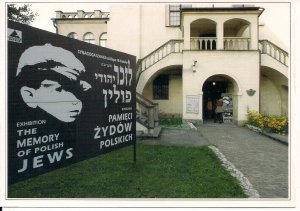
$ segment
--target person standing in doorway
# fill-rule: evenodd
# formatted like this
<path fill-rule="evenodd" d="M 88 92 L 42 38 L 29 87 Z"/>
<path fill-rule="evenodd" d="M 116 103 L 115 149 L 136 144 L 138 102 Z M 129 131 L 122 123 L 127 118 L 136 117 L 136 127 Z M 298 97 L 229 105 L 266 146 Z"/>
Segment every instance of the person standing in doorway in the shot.
<path fill-rule="evenodd" d="M 207 107 L 207 115 L 208 119 L 211 119 L 212 117 L 212 111 L 213 107 L 212 106 L 212 102 L 210 98 L 208 98 Z"/>
<path fill-rule="evenodd" d="M 219 121 L 220 124 L 223 123 L 223 113 L 224 111 L 222 107 L 223 103 L 223 102 L 222 98 L 221 98 L 216 101 L 215 117 L 214 122 Z"/>

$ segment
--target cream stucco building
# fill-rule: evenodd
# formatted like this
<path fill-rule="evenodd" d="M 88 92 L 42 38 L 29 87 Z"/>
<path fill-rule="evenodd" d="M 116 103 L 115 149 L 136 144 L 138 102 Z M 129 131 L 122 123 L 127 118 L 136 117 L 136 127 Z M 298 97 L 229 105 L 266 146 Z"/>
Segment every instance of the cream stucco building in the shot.
<path fill-rule="evenodd" d="M 76 12 L 68 12 L 56 11 L 56 16 L 53 20 L 59 34 L 67 36 L 128 53 L 136 56 L 138 65 L 137 82 L 137 92 L 152 102 L 145 100 L 143 101 L 152 105 L 158 104 L 159 113 L 174 114 L 180 115 L 185 121 L 200 122 L 206 121 L 206 104 L 209 98 L 215 100 L 223 96 L 229 96 L 232 100 L 232 121 L 237 124 L 242 124 L 246 119 L 247 110 L 253 110 L 276 115 L 288 115 L 288 107 L 289 54 L 278 43 L 274 43 L 271 33 L 266 32 L 267 26 L 260 24 L 259 17 L 265 10 L 259 6 L 235 5 L 231 7 L 202 7 L 200 5 L 130 4 L 112 4 L 108 13 L 97 10 L 93 12 L 87 12 L 80 10 Z"/>

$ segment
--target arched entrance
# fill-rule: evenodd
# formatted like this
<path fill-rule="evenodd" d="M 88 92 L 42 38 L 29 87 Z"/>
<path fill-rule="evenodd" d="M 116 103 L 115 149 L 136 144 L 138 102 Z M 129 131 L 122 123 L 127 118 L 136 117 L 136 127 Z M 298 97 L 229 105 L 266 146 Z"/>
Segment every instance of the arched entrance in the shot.
<path fill-rule="evenodd" d="M 216 106 L 216 101 L 221 98 L 223 99 L 224 119 L 225 122 L 234 122 L 234 120 L 237 120 L 237 111 L 238 105 L 237 94 L 239 89 L 236 81 L 232 78 L 226 75 L 214 75 L 208 78 L 207 78 L 202 87 L 203 97 L 202 101 L 203 105 L 202 104 L 203 112 L 203 122 L 213 122 L 216 116 L 214 111 Z M 210 101 L 212 105 L 212 109 L 208 108 L 210 107 Z"/>

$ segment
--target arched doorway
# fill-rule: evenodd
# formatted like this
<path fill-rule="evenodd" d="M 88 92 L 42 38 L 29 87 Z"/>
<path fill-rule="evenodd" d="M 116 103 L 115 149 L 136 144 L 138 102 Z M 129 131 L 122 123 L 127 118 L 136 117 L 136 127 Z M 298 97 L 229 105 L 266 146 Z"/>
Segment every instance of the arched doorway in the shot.
<path fill-rule="evenodd" d="M 238 105 L 237 94 L 239 89 L 236 81 L 232 78 L 226 75 L 214 75 L 208 78 L 207 78 L 202 87 L 203 97 L 202 101 L 203 105 L 202 104 L 203 112 L 202 110 L 203 116 L 203 122 L 213 122 L 216 116 L 214 111 L 216 106 L 216 101 L 222 97 L 223 103 L 224 115 L 224 122 L 234 122 L 234 120 L 237 120 L 237 111 Z M 212 110 L 209 109 L 210 100 L 212 104 Z"/>

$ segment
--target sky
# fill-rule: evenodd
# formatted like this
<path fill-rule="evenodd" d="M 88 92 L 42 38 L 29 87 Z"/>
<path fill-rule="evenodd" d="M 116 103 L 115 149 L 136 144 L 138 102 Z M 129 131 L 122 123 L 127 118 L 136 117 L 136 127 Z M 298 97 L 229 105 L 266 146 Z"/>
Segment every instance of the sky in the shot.
<path fill-rule="evenodd" d="M 256 3 L 247 1 L 246 5 L 247 4 L 263 7 L 265 10 L 260 17 L 260 21 L 265 23 L 272 32 L 275 39 L 279 38 L 281 47 L 288 50 L 290 41 L 290 5 L 287 3 Z M 64 12 L 74 12 L 78 10 L 83 10 L 88 12 L 100 9 L 101 11 L 108 12 L 110 3 L 86 3 L 73 2 L 69 3 L 30 3 L 32 10 L 38 13 L 39 15 L 36 19 L 31 25 L 38 28 L 53 32 L 55 31 L 51 18 L 55 18 L 55 11 L 60 10 Z M 222 3 L 212 2 L 210 3 L 203 3 L 201 4 L 207 7 L 211 7 L 213 3 L 215 7 L 222 6 L 229 6 L 233 4 L 242 4 L 241 2 L 229 3 L 226 4 Z"/>

